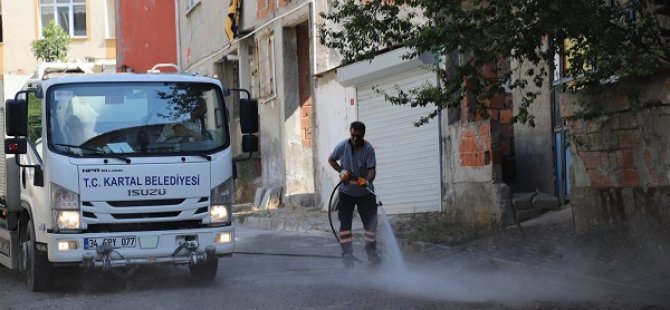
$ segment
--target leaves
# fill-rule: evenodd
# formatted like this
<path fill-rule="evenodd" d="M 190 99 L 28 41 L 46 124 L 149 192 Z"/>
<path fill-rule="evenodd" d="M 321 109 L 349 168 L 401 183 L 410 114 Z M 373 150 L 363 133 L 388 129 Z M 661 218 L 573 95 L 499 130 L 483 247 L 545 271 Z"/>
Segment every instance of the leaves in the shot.
<path fill-rule="evenodd" d="M 495 0 L 446 1 L 424 0 L 368 0 L 332 0 L 332 10 L 320 14 L 327 22 L 319 26 L 321 44 L 339 51 L 345 64 L 370 59 L 383 52 L 398 47 L 407 47 L 411 51 L 404 57 L 412 57 L 427 52 L 443 56 L 449 63 L 436 69 L 440 87 L 426 85 L 414 90 L 385 96 L 393 104 L 409 104 L 413 106 L 424 106 L 433 102 L 438 112 L 441 108 L 458 106 L 465 95 L 479 99 L 480 105 L 505 89 L 520 89 L 524 95 L 514 120 L 533 125 L 534 118 L 527 110 L 537 96 L 537 91 L 524 91 L 528 85 L 540 88 L 550 87 L 549 73 L 561 68 L 563 77 L 569 77 L 572 81 L 564 86 L 567 91 L 578 91 L 598 87 L 604 83 L 634 79 L 651 74 L 670 60 L 670 48 L 654 11 L 653 0 L 615 1 L 611 6 L 600 0 L 549 1 L 533 0 Z M 493 77 L 484 71 L 487 65 L 498 67 L 503 61 L 520 65 L 529 64 L 534 68 L 514 75 L 499 69 Z M 473 109 L 486 113 L 485 106 Z"/>
<path fill-rule="evenodd" d="M 53 19 L 42 31 L 42 39 L 32 41 L 32 51 L 37 60 L 42 60 L 46 62 L 52 62 L 57 60 L 66 61 L 67 54 L 69 49 L 70 37 L 60 26 L 56 25 Z"/>

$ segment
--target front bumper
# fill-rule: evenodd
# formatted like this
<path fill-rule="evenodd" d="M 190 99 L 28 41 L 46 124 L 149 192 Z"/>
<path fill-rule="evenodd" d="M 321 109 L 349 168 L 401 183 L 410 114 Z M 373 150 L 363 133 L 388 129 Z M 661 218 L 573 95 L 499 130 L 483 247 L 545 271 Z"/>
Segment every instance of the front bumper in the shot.
<path fill-rule="evenodd" d="M 68 263 L 87 262 L 89 266 L 92 259 L 94 267 L 100 262 L 106 261 L 107 266 L 123 266 L 145 264 L 172 263 L 179 264 L 192 263 L 192 254 L 224 256 L 231 255 L 234 250 L 234 227 L 230 226 L 182 230 L 100 233 L 64 234 L 48 233 L 48 260 L 54 263 Z M 136 246 L 131 248 L 114 248 L 104 254 L 97 249 L 84 249 L 84 240 L 94 238 L 118 238 L 135 236 Z M 73 241 L 77 243 L 77 249 L 59 250 L 58 245 L 60 241 Z M 184 247 L 176 254 L 173 253 L 186 240 L 196 240 L 197 247 L 190 250 Z M 220 233 L 230 233 L 230 240 L 226 242 L 216 242 L 215 236 Z"/>

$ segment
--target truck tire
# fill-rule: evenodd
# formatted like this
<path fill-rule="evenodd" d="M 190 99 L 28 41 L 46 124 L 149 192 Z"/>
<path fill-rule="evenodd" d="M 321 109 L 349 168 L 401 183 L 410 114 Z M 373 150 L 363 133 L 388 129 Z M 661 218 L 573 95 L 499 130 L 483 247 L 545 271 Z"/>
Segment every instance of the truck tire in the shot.
<path fill-rule="evenodd" d="M 32 292 L 44 291 L 51 287 L 53 276 L 52 264 L 48 261 L 47 253 L 42 253 L 37 250 L 34 225 L 33 226 L 32 220 L 28 220 L 27 224 L 21 238 L 20 263 L 25 274 L 28 287 Z"/>
<path fill-rule="evenodd" d="M 192 276 L 201 280 L 212 281 L 214 280 L 217 274 L 218 268 L 218 257 L 214 255 L 210 255 L 205 262 L 198 264 L 190 264 L 189 269 Z"/>

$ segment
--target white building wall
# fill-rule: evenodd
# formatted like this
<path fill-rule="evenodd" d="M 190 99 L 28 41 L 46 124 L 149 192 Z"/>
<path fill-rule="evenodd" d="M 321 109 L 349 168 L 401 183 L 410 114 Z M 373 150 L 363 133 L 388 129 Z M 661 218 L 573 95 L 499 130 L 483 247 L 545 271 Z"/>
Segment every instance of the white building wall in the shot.
<path fill-rule="evenodd" d="M 339 175 L 328 163 L 328 158 L 337 143 L 349 137 L 349 124 L 357 119 L 357 111 L 354 88 L 345 88 L 338 82 L 335 71 L 331 71 L 318 78 L 315 89 L 315 129 L 315 177 L 317 184 L 317 202 L 321 208 L 326 209 L 334 186 L 339 182 Z"/>

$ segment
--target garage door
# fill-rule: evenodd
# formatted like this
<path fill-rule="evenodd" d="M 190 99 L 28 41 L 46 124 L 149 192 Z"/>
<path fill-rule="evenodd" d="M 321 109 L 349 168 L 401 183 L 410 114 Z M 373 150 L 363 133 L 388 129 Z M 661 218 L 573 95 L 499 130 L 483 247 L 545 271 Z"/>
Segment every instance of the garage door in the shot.
<path fill-rule="evenodd" d="M 358 119 L 366 124 L 366 138 L 375 148 L 377 159 L 377 176 L 374 183 L 378 196 L 383 203 L 385 212 L 391 214 L 441 211 L 441 183 L 439 139 L 439 128 L 437 118 L 420 127 L 414 127 L 413 123 L 433 110 L 434 106 L 412 108 L 406 105 L 400 106 L 392 105 L 373 89 L 378 89 L 388 93 L 395 93 L 397 88 L 407 90 L 428 83 L 434 83 L 436 75 L 432 72 L 419 69 L 374 81 L 356 88 L 356 94 L 358 105 Z"/>

